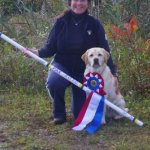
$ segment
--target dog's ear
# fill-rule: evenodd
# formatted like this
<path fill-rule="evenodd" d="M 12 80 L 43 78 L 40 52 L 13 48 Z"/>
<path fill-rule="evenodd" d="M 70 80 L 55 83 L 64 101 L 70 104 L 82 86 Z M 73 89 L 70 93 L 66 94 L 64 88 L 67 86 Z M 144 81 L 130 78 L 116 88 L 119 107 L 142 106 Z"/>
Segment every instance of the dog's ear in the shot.
<path fill-rule="evenodd" d="M 104 48 L 104 60 L 106 64 L 110 56 L 109 52 L 107 52 Z"/>
<path fill-rule="evenodd" d="M 81 59 L 86 63 L 84 64 L 88 64 L 88 49 L 81 57 Z"/>

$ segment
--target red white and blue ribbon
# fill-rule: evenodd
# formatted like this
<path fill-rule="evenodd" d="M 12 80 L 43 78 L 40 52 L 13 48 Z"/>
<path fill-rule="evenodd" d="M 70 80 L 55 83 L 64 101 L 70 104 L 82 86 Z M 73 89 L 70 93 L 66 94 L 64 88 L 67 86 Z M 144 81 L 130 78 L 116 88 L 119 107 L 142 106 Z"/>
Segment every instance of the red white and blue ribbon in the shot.
<path fill-rule="evenodd" d="M 80 131 L 86 128 L 87 131 L 92 134 L 97 130 L 101 123 L 103 115 L 104 101 L 104 96 L 101 96 L 101 99 L 97 93 L 91 92 L 85 102 L 79 114 L 79 116 L 78 116 L 72 129 L 76 131 Z M 100 115 L 100 119 L 99 117 Z"/>
<path fill-rule="evenodd" d="M 99 103 L 98 107 L 96 111 L 96 113 L 93 119 L 89 125 L 87 126 L 86 131 L 91 134 L 95 133 L 98 128 L 100 127 L 102 120 L 104 116 L 103 117 L 104 107 L 104 99 L 105 99 L 103 95 Z"/>
<path fill-rule="evenodd" d="M 84 81 L 84 85 L 87 85 L 93 92 L 90 93 L 86 100 L 78 117 L 75 122 L 74 127 L 71 129 L 78 131 L 80 131 L 84 129 L 89 133 L 91 134 L 95 133 L 95 132 L 100 126 L 103 118 L 104 104 L 104 95 L 106 94 L 104 90 L 103 91 L 104 86 L 104 82 L 103 79 L 100 74 L 96 73 L 89 73 L 85 76 Z"/>
<path fill-rule="evenodd" d="M 106 95 L 106 92 L 102 89 L 104 89 L 104 81 L 102 77 L 99 73 L 95 72 L 92 73 L 90 72 L 86 74 L 83 80 L 83 85 L 87 86 L 90 90 L 95 92 L 101 95 Z"/>

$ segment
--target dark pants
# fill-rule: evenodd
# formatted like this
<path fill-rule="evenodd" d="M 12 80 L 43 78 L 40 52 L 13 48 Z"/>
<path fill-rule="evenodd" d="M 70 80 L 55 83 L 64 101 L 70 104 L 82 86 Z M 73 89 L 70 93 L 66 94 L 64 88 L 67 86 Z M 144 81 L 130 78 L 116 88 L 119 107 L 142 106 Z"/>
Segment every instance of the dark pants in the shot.
<path fill-rule="evenodd" d="M 66 117 L 65 100 L 64 101 L 65 92 L 66 88 L 70 85 L 72 85 L 72 111 L 75 118 L 77 118 L 78 115 L 85 101 L 86 97 L 86 95 L 84 91 L 71 83 L 59 75 L 54 72 L 55 71 L 50 70 L 48 74 L 47 85 L 48 90 L 53 102 L 53 113 L 55 118 L 62 118 Z M 78 81 L 82 83 L 83 77 L 83 73 L 80 73 L 80 75 L 77 71 L 75 74 L 71 73 L 64 67 L 62 65 L 55 62 L 52 64 L 57 68 L 64 72 L 68 75 L 72 77 Z"/>

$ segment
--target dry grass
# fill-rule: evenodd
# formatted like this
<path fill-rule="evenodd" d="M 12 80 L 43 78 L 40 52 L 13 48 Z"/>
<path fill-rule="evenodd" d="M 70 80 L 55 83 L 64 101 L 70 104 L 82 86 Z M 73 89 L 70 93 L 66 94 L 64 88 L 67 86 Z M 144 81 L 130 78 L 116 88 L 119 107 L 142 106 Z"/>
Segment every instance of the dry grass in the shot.
<path fill-rule="evenodd" d="M 148 123 L 143 127 L 139 127 L 125 119 L 117 122 L 110 120 L 106 126 L 102 126 L 100 130 L 93 136 L 89 135 L 84 131 L 80 132 L 76 132 L 69 129 L 73 124 L 73 120 L 69 111 L 70 107 L 69 97 L 70 99 L 68 92 L 66 95 L 67 100 L 68 118 L 68 122 L 62 125 L 54 126 L 50 118 L 51 116 L 51 112 L 50 108 L 49 97 L 41 92 L 32 94 L 23 90 L 18 91 L 14 90 L 15 89 L 6 91 L 4 89 L 0 95 L 0 149 L 3 150 L 59 150 L 92 150 L 90 149 L 99 150 L 101 149 L 106 150 L 150 150 L 150 128 L 148 114 L 149 112 L 147 104 L 142 106 L 147 110 L 147 115 L 139 110 L 137 115 L 144 121 Z M 131 109 L 136 113 L 137 107 L 142 107 L 139 105 L 135 105 L 135 108 Z M 143 101 L 143 103 L 148 101 L 147 100 Z"/>

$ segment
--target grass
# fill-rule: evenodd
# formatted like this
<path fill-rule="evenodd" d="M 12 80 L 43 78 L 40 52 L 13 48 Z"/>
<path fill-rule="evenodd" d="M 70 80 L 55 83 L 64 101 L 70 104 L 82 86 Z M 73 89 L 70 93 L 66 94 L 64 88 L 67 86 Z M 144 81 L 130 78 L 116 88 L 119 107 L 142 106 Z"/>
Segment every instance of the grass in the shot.
<path fill-rule="evenodd" d="M 144 127 L 139 127 L 132 123 L 126 119 L 121 121 L 110 120 L 106 126 L 102 126 L 99 131 L 95 134 L 91 136 L 86 131 L 76 132 L 69 129 L 73 124 L 73 120 L 71 116 L 70 109 L 70 91 L 68 90 L 66 94 L 66 98 L 67 100 L 66 104 L 67 108 L 68 120 L 66 124 L 54 126 L 51 119 L 51 105 L 46 91 L 39 91 L 33 92 L 28 89 L 23 89 L 18 90 L 14 88 L 9 87 L 9 88 L 1 90 L 0 97 L 0 150 L 63 150 L 89 150 L 93 149 L 95 150 L 99 149 L 108 150 L 150 150 L 150 117 L 149 119 L 150 114 L 149 101 L 148 97 L 141 100 L 140 98 L 132 102 L 131 100 L 127 102 L 132 114 L 136 114 L 140 119 L 146 123 Z"/>

